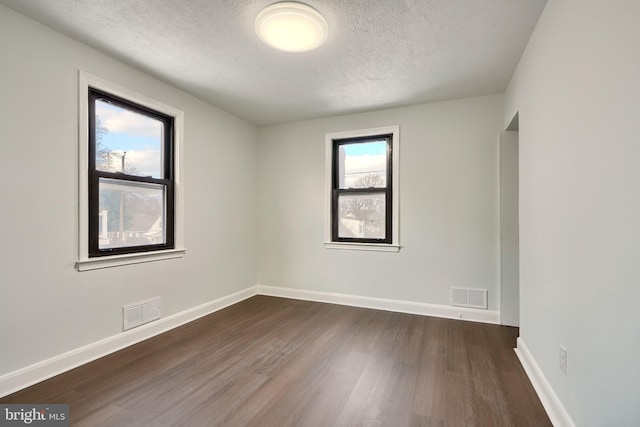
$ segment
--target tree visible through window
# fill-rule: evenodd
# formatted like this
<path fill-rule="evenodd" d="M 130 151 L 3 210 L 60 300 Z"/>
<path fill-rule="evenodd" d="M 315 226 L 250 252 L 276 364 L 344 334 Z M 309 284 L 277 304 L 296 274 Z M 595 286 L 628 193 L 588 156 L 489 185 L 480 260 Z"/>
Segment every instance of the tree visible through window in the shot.
<path fill-rule="evenodd" d="M 89 253 L 91 257 L 174 248 L 173 155 L 173 118 L 143 106 L 95 89 L 89 89 Z"/>

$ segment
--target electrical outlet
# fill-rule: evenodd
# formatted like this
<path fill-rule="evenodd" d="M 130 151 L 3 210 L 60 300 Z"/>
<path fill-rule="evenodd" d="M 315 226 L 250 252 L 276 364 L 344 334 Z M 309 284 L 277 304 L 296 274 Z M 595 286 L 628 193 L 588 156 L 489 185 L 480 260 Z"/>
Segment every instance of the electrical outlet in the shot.
<path fill-rule="evenodd" d="M 566 375 L 567 373 L 567 351 L 563 346 L 559 346 L 559 365 L 562 372 Z"/>

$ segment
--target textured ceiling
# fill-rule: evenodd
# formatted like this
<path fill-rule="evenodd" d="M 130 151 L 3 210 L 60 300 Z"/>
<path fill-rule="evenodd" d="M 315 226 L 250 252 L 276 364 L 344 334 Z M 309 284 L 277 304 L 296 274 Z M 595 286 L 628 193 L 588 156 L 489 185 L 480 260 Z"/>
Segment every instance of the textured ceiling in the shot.
<path fill-rule="evenodd" d="M 315 51 L 294 54 L 274 50 L 261 43 L 254 31 L 254 20 L 259 11 L 277 0 L 0 0 L 5 5 L 178 87 L 210 103 L 259 125 L 282 123 L 332 115 L 504 92 L 547 0 L 305 0 L 328 20 L 330 32 L 327 43 Z"/>

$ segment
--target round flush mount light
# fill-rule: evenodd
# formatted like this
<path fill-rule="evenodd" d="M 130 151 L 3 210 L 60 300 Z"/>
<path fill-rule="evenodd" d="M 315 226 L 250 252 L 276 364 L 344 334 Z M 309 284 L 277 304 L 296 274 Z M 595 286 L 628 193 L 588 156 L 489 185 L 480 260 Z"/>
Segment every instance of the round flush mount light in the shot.
<path fill-rule="evenodd" d="M 316 10 L 306 4 L 295 2 L 279 2 L 271 5 L 262 10 L 258 15 L 255 22 L 255 30 L 262 41 L 273 48 L 289 52 L 302 52 L 315 49 L 320 46 L 326 41 L 328 34 L 328 25 L 323 16 Z"/>

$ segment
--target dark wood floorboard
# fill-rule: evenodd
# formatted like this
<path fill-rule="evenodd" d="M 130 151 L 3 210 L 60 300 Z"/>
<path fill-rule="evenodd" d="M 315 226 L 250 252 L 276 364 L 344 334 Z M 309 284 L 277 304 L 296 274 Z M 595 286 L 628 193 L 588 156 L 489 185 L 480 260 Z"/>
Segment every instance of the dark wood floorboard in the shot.
<path fill-rule="evenodd" d="M 518 426 L 552 426 L 513 350 L 518 332 L 515 328 L 262 296 L 256 296 L 240 303 L 65 373 L 1 399 L 0 403 L 65 403 L 70 405 L 71 424 L 79 426 L 310 426 Z"/>

